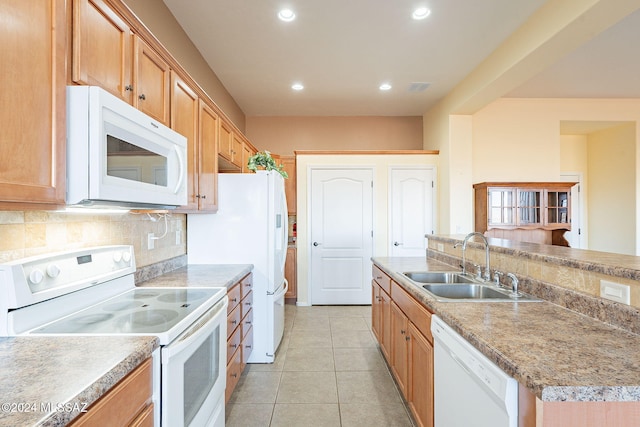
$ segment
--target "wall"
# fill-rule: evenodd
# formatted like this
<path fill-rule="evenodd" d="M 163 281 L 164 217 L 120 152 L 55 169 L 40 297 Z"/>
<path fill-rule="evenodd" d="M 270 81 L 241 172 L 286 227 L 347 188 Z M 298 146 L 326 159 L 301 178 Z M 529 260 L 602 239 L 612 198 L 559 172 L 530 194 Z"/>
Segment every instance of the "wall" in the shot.
<path fill-rule="evenodd" d="M 245 131 L 245 117 L 244 113 L 223 85 L 179 24 L 163 2 L 156 0 L 122 0 L 136 15 L 182 66 L 241 131 Z"/>
<path fill-rule="evenodd" d="M 588 247 L 592 250 L 621 253 L 632 255 L 636 254 L 636 169 L 636 154 L 635 123 L 623 125 L 593 133 L 588 135 L 588 173 L 589 179 L 588 194 L 589 234 Z"/>
<path fill-rule="evenodd" d="M 246 118 L 246 135 L 259 150 L 267 150 L 282 155 L 293 155 L 293 150 L 422 150 L 422 117 L 253 117 Z"/>
<path fill-rule="evenodd" d="M 145 214 L 129 214 L 95 215 L 62 213 L 45 211 L 0 211 L 0 262 L 2 263 L 30 256 L 92 246 L 124 244 L 133 245 L 138 268 L 186 254 L 186 214 L 172 214 L 167 223 L 169 230 L 166 238 L 155 240 L 155 249 L 147 250 L 147 234 L 151 232 L 160 237 L 165 231 L 164 219 L 154 222 Z M 181 236 L 181 243 L 176 245 L 176 233 L 179 229 Z"/>
<path fill-rule="evenodd" d="M 389 180 L 388 171 L 389 166 L 412 165 L 430 165 L 436 168 L 436 176 L 438 176 L 439 155 L 388 155 L 297 155 L 297 243 L 297 267 L 298 305 L 306 305 L 310 304 L 309 295 L 309 250 L 310 245 L 309 236 L 309 215 L 308 211 L 309 195 L 307 190 L 310 178 L 309 173 L 310 168 L 316 166 L 325 166 L 348 167 L 359 166 L 370 167 L 374 169 L 374 219 L 374 241 L 373 256 L 387 256 L 389 244 L 388 239 L 388 217 L 389 207 L 387 202 L 389 189 L 388 184 Z M 438 190 L 438 182 L 436 178 L 436 201 Z"/>
<path fill-rule="evenodd" d="M 455 169 L 450 170 L 448 188 L 443 186 L 443 192 L 456 188 L 471 188 L 473 183 L 487 181 L 560 181 L 561 165 L 560 121 L 627 121 L 635 126 L 633 133 L 634 147 L 638 146 L 640 137 L 637 124 L 640 120 L 640 99 L 526 99 L 504 98 L 492 103 L 472 116 L 472 161 L 470 166 L 472 174 L 457 174 Z M 473 201 L 466 198 L 457 201 L 456 212 L 446 211 L 453 205 L 441 209 L 441 223 L 449 223 L 453 233 L 465 233 L 473 230 L 453 227 L 459 223 L 471 223 L 473 216 Z M 457 116 L 452 116 L 448 133 L 452 135 L 468 133 L 469 124 Z M 456 157 L 453 150 L 458 146 L 464 147 L 464 138 L 457 138 L 462 141 L 451 144 L 449 165 Z M 639 203 L 638 187 L 638 173 L 632 179 L 634 183 L 634 203 Z M 634 160 L 636 170 L 638 163 L 638 149 L 625 158 Z M 638 209 L 633 209 L 635 219 L 634 224 L 639 224 Z M 467 216 L 467 221 L 456 217 L 461 211 Z M 440 233 L 449 231 L 444 227 L 440 227 Z"/>

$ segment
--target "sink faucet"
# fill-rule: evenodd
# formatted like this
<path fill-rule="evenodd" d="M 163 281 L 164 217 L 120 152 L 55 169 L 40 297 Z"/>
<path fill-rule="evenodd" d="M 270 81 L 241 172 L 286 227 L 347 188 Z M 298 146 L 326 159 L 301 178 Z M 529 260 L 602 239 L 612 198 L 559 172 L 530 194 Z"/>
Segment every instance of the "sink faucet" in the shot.
<path fill-rule="evenodd" d="M 518 293 L 518 288 L 519 282 L 517 277 L 512 273 L 508 273 L 507 276 L 507 278 L 511 279 L 512 287 L 512 293 L 517 295 Z"/>
<path fill-rule="evenodd" d="M 454 244 L 454 248 L 462 245 L 462 274 L 466 274 L 466 247 L 469 240 L 478 235 L 482 240 L 485 246 L 485 263 L 486 261 L 485 270 L 483 277 L 486 281 L 490 281 L 490 264 L 489 247 L 488 242 L 486 238 L 482 233 L 477 232 L 473 232 L 466 235 L 464 239 L 462 244 L 458 243 Z"/>

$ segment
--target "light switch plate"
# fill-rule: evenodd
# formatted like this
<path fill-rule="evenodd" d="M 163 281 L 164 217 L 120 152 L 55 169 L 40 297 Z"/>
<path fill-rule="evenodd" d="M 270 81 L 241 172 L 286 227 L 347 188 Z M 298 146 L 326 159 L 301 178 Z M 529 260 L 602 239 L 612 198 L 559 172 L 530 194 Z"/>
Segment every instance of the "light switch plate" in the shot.
<path fill-rule="evenodd" d="M 147 246 L 148 250 L 152 250 L 155 248 L 155 244 L 154 233 L 148 233 L 147 238 Z"/>
<path fill-rule="evenodd" d="M 630 286 L 604 280 L 600 280 L 600 296 L 603 298 L 622 303 L 630 305 Z"/>

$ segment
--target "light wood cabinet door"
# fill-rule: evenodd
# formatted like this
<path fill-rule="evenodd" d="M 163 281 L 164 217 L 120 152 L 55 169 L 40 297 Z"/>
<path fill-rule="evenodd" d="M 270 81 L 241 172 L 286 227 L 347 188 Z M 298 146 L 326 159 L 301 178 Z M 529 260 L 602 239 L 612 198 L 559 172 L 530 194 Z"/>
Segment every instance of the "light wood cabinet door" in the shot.
<path fill-rule="evenodd" d="M 161 56 L 139 37 L 135 36 L 134 41 L 135 49 L 133 75 L 133 83 L 134 92 L 133 105 L 151 117 L 168 126 L 170 117 L 170 68 L 168 64 Z"/>
<path fill-rule="evenodd" d="M 171 128 L 187 138 L 188 199 L 187 205 L 179 209 L 182 210 L 198 210 L 198 198 L 196 197 L 199 193 L 198 187 L 199 183 L 198 168 L 199 151 L 198 146 L 198 128 L 199 98 L 193 89 L 188 85 L 174 72 L 171 73 Z"/>
<path fill-rule="evenodd" d="M 218 139 L 219 117 L 211 107 L 207 105 L 204 101 L 200 100 L 199 116 L 198 169 L 198 193 L 196 197 L 198 200 L 198 210 L 216 212 L 218 207 L 217 200 L 218 152 Z"/>
<path fill-rule="evenodd" d="M 240 135 L 239 135 L 234 132 L 233 134 L 231 146 L 231 162 L 235 165 L 242 169 L 242 159 L 244 142 Z"/>
<path fill-rule="evenodd" d="M 228 123 L 223 120 L 220 120 L 219 149 L 219 154 L 227 160 L 231 162 L 232 156 L 232 150 L 233 132 L 232 128 Z"/>
<path fill-rule="evenodd" d="M 392 301 L 391 304 L 391 339 L 392 343 L 391 356 L 391 369 L 397 381 L 400 390 L 405 397 L 407 395 L 408 355 L 408 319 L 399 307 Z"/>
<path fill-rule="evenodd" d="M 297 298 L 297 282 L 296 273 L 297 269 L 296 262 L 296 247 L 288 247 L 287 251 L 285 263 L 285 277 L 288 282 L 289 289 L 285 295 L 285 299 L 293 298 Z"/>
<path fill-rule="evenodd" d="M 257 150 L 247 141 L 246 140 L 244 146 L 243 144 L 242 166 L 242 173 L 250 173 L 251 171 L 249 170 L 247 166 L 248 164 L 249 158 L 257 153 Z"/>
<path fill-rule="evenodd" d="M 421 427 L 432 427 L 434 414 L 433 404 L 434 400 L 433 381 L 434 369 L 433 360 L 433 346 L 410 321 L 408 328 L 408 371 L 407 375 L 408 379 L 407 401 L 417 423 Z"/>
<path fill-rule="evenodd" d="M 132 31 L 126 22 L 102 0 L 73 0 L 73 31 L 72 78 L 74 82 L 84 85 L 95 85 L 103 88 L 131 104 L 133 93 L 132 70 Z"/>
<path fill-rule="evenodd" d="M 279 160 L 283 166 L 284 171 L 286 171 L 288 175 L 288 179 L 285 179 L 285 190 L 288 212 L 291 215 L 295 215 L 297 210 L 297 198 L 296 175 L 296 160 L 295 156 L 284 156 Z"/>
<path fill-rule="evenodd" d="M 42 204 L 64 204 L 65 189 L 66 161 L 65 92 L 66 88 L 65 61 L 65 33 L 66 25 L 65 0 L 9 0 L 0 2 L 0 13 L 3 23 L 0 27 L 0 54 L 2 61 L 0 68 L 0 126 L 0 144 L 2 151 L 0 158 L 0 202 L 26 202 Z M 11 209 L 12 205 L 3 203 L 1 207 Z"/>
<path fill-rule="evenodd" d="M 380 296 L 381 300 L 380 311 L 380 327 L 382 335 L 381 347 L 383 354 L 389 362 L 391 360 L 392 344 L 391 321 L 391 297 L 381 288 Z"/>

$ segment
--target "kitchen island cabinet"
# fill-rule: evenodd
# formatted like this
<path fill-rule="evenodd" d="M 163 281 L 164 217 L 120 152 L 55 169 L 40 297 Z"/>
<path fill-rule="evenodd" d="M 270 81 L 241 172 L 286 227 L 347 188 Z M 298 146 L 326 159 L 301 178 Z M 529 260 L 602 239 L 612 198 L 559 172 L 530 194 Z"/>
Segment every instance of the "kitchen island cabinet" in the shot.
<path fill-rule="evenodd" d="M 0 27 L 0 52 L 4 66 L 0 68 L 0 123 L 2 127 L 0 142 L 3 154 L 0 158 L 0 207 L 7 210 L 48 209 L 64 204 L 66 176 L 65 160 L 66 154 L 66 85 L 65 62 L 66 18 L 65 1 L 15 0 L 1 2 L 0 9 L 3 23 Z"/>
<path fill-rule="evenodd" d="M 431 312 L 408 293 L 378 266 L 373 264 L 373 281 L 372 328 L 400 391 L 404 397 L 418 426 L 433 426 L 433 339 L 430 332 Z M 386 292 L 385 288 L 389 289 L 390 295 Z"/>
<path fill-rule="evenodd" d="M 430 312 L 436 314 L 505 372 L 519 382 L 519 427 L 594 426 L 640 426 L 640 355 L 628 350 L 640 346 L 640 336 L 623 328 L 614 326 L 550 302 L 518 303 L 438 302 L 422 290 L 420 286 L 403 276 L 402 271 L 457 270 L 453 262 L 445 264 L 432 258 L 436 252 L 430 249 L 429 258 L 373 258 L 374 263 L 399 287 Z M 409 358 L 423 361 L 412 366 L 425 369 L 424 354 L 430 354 L 430 346 L 419 340 L 410 340 L 420 346 L 409 352 Z M 414 395 L 407 400 L 414 416 L 424 402 L 417 398 L 419 391 L 413 391 Z M 448 244 L 463 239 L 437 239 L 430 235 L 434 245 L 439 242 Z M 564 292 L 563 304 L 571 306 L 571 294 Z M 428 342 L 430 337 L 422 332 L 423 327 L 414 324 Z M 584 296 L 576 295 L 581 305 L 585 304 Z M 408 379 L 410 396 L 412 375 L 409 370 Z M 554 254 L 567 248 L 550 249 Z M 521 245 L 530 249 L 536 245 Z M 499 262 L 494 267 L 503 269 Z M 395 300 L 393 287 L 391 297 Z"/>

